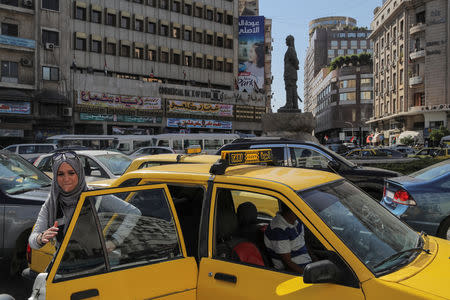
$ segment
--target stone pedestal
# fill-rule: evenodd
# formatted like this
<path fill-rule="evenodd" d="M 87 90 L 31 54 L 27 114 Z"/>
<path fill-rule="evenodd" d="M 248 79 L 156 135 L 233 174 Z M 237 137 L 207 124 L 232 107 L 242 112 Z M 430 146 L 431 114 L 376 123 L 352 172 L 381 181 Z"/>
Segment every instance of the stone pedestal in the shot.
<path fill-rule="evenodd" d="M 266 136 L 281 137 L 291 139 L 309 141 L 319 143 L 319 141 L 311 134 L 316 125 L 315 119 L 311 112 L 303 113 L 299 111 L 287 110 L 281 110 L 277 113 L 264 114 L 262 117 L 263 135 Z"/>

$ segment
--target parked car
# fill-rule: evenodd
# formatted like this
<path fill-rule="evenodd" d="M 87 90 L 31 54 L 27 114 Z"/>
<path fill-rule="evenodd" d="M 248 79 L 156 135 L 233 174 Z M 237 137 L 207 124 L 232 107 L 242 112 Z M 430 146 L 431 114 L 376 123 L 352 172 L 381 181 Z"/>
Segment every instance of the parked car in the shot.
<path fill-rule="evenodd" d="M 402 153 L 406 154 L 406 156 L 412 155 L 415 154 L 416 150 L 415 152 L 414 148 L 407 146 L 396 146 L 391 148 Z"/>
<path fill-rule="evenodd" d="M 370 148 L 366 148 L 362 149 L 357 149 L 351 150 L 345 154 L 345 157 L 351 159 L 364 159 L 383 158 L 387 158 L 388 154 L 384 151 L 380 151 L 380 149 Z"/>
<path fill-rule="evenodd" d="M 209 164 L 167 165 L 128 173 L 117 180 L 115 188 L 91 191 L 82 194 L 60 248 L 46 271 L 37 275 L 30 299 L 73 299 L 99 298 L 104 299 L 246 299 L 379 299 L 450 299 L 448 258 L 450 254 L 450 243 L 437 238 L 420 235 L 353 185 L 336 174 L 315 170 L 243 165 L 229 167 L 219 163 L 213 169 Z M 260 241 L 263 225 L 267 226 L 272 219 L 259 217 L 261 199 L 274 205 L 284 204 L 301 223 L 302 236 L 312 260 L 306 266 L 303 273 L 277 269 L 263 258 L 269 252 Z M 125 215 L 116 206 L 106 212 L 98 208 L 107 196 L 119 198 L 140 210 L 141 214 Z M 117 228 L 129 217 L 125 238 L 111 251 L 106 246 Z M 254 210 L 241 212 L 236 200 L 237 192 L 246 192 L 249 206 L 253 204 Z M 246 157 L 242 152 L 234 157 Z"/>
<path fill-rule="evenodd" d="M 377 150 L 386 153 L 387 156 L 389 157 L 396 158 L 400 158 L 405 157 L 408 155 L 405 153 L 403 153 L 397 150 L 389 148 L 379 148 L 375 150 Z"/>
<path fill-rule="evenodd" d="M 149 147 L 142 147 L 133 152 L 134 153 L 129 154 L 129 157 L 133 158 L 133 159 L 141 156 L 150 155 L 162 154 L 171 153 L 175 153 L 175 151 L 169 147 L 151 146 L 147 146 Z"/>
<path fill-rule="evenodd" d="M 76 150 L 75 152 L 80 158 L 83 165 L 86 177 L 86 182 L 104 179 L 116 178 L 123 174 L 131 163 L 132 159 L 121 153 L 111 151 L 99 150 Z M 49 177 L 53 177 L 52 170 L 52 159 L 53 154 L 47 154 L 39 157 L 34 163 L 37 168 L 46 173 Z"/>
<path fill-rule="evenodd" d="M 272 149 L 273 156 L 277 165 L 295 167 L 310 168 L 335 172 L 352 182 L 376 199 L 381 199 L 383 191 L 384 178 L 395 177 L 401 175 L 396 172 L 378 168 L 359 166 L 321 145 L 312 142 L 291 140 L 282 138 L 260 138 L 258 139 L 240 139 L 235 141 L 220 148 L 218 154 L 225 150 L 254 149 L 261 149 L 268 148 Z"/>
<path fill-rule="evenodd" d="M 48 153 L 55 149 L 57 149 L 57 145 L 55 144 L 15 144 L 7 147 L 3 150 L 11 151 L 10 152 L 18 154 L 26 159 L 32 163 L 33 163 L 35 159 L 41 155 Z"/>
<path fill-rule="evenodd" d="M 436 152 L 434 154 L 434 158 L 445 159 L 446 159 L 450 158 L 450 148 L 441 148 Z"/>
<path fill-rule="evenodd" d="M 406 222 L 417 231 L 423 231 L 431 235 L 435 235 L 442 238 L 450 239 L 450 160 L 446 160 L 405 176 L 386 179 L 384 187 L 384 195 L 380 203 L 394 214 Z"/>
<path fill-rule="evenodd" d="M 42 205 L 48 197 L 50 192 L 51 179 L 22 157 L 8 151 L 0 150 L 0 259 L 8 268 L 9 274 L 16 274 L 26 267 L 26 253 L 28 237 L 34 224 Z"/>
<path fill-rule="evenodd" d="M 428 148 L 423 148 L 412 155 L 410 155 L 410 157 L 423 158 L 431 158 L 435 157 L 440 148 L 434 147 L 426 147 Z"/>

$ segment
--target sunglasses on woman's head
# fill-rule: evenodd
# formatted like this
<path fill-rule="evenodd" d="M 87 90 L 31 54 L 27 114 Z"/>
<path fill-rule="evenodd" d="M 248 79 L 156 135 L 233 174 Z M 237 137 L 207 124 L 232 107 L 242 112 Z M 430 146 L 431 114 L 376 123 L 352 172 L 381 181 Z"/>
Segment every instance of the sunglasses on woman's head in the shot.
<path fill-rule="evenodd" d="M 79 158 L 75 152 L 70 151 L 67 151 L 63 152 L 58 152 L 52 156 L 52 163 L 54 164 L 59 161 L 61 160 L 65 160 L 69 158 Z"/>

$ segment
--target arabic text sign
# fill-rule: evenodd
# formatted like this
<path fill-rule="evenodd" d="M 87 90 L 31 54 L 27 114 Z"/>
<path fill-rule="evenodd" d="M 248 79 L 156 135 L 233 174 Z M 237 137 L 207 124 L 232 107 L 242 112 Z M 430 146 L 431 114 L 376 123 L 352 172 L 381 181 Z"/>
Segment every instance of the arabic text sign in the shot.
<path fill-rule="evenodd" d="M 32 48 L 32 49 L 36 48 L 36 44 L 35 40 L 33 40 L 22 38 L 10 36 L 2 35 L 0 35 L 0 44 L 23 47 L 28 48 Z"/>
<path fill-rule="evenodd" d="M 78 104 L 87 104 L 108 107 L 134 108 L 138 109 L 159 110 L 161 109 L 161 99 L 159 98 L 140 96 L 115 95 L 111 94 L 93 92 L 89 91 L 79 91 Z"/>
<path fill-rule="evenodd" d="M 209 120 L 195 119 L 186 119 L 172 118 L 168 118 L 167 123 L 167 127 L 173 127 L 180 128 L 178 127 L 191 128 L 201 128 L 222 129 L 232 129 L 232 122 L 230 121 Z"/>
<path fill-rule="evenodd" d="M 188 101 L 183 101 L 169 100 L 168 111 L 171 112 L 191 114 L 211 115 L 220 116 L 226 116 L 233 117 L 233 105 L 221 104 L 192 102 Z"/>
<path fill-rule="evenodd" d="M 139 123 L 150 123 L 154 124 L 163 122 L 161 117 L 138 116 L 117 115 L 101 114 L 80 113 L 80 120 L 95 121 L 105 121 L 116 122 Z"/>
<path fill-rule="evenodd" d="M 254 88 L 262 89 L 264 86 L 264 70 L 265 54 L 264 43 L 265 39 L 264 32 L 264 16 L 241 16 L 239 19 L 239 40 L 238 59 L 239 63 L 238 72 L 238 86 L 240 91 L 252 92 Z"/>
<path fill-rule="evenodd" d="M 4 103 L 0 103 L 0 113 L 22 114 L 31 114 L 31 107 L 30 103 L 26 102 L 20 103 L 6 103 L 2 102 Z"/>

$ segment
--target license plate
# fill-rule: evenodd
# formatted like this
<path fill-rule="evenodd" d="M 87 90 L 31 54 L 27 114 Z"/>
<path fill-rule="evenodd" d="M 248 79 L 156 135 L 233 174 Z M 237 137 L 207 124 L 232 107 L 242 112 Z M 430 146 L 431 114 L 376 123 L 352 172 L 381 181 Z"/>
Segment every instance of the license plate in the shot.
<path fill-rule="evenodd" d="M 387 191 L 386 193 L 386 197 L 392 199 L 394 198 L 394 193 L 391 191 Z"/>

